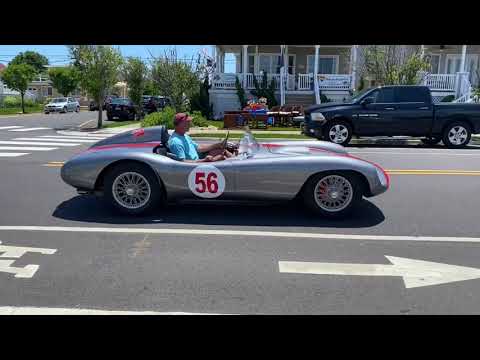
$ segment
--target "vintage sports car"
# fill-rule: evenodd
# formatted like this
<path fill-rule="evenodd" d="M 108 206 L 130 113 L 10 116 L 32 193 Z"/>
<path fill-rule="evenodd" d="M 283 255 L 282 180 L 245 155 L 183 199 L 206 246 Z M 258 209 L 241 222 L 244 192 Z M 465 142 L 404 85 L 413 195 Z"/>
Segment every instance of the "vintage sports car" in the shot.
<path fill-rule="evenodd" d="M 65 163 L 61 170 L 61 178 L 81 194 L 93 193 L 104 197 L 113 208 L 125 214 L 134 215 L 145 213 L 168 201 L 182 199 L 269 200 L 287 200 L 300 199 L 307 206 L 318 214 L 329 217 L 342 217 L 358 205 L 363 196 L 371 197 L 385 192 L 389 186 L 389 177 L 381 167 L 373 163 L 349 155 L 343 146 L 323 141 L 288 141 L 265 143 L 258 143 L 248 129 L 238 144 L 234 145 L 224 140 L 224 147 L 236 152 L 235 156 L 224 161 L 195 163 L 178 161 L 169 151 L 167 144 L 169 133 L 165 127 L 160 126 L 125 132 L 100 141 Z"/>

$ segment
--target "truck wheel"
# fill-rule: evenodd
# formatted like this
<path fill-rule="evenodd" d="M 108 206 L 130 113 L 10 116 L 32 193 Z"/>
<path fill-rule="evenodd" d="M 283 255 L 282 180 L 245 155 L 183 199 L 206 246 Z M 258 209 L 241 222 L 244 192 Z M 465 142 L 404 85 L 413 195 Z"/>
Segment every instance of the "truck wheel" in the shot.
<path fill-rule="evenodd" d="M 422 138 L 421 141 L 426 145 L 435 145 L 439 143 L 442 140 L 441 137 L 430 137 L 426 138 Z"/>
<path fill-rule="evenodd" d="M 446 127 L 444 131 L 442 140 L 446 147 L 451 148 L 462 148 L 466 146 L 470 142 L 471 136 L 471 130 L 469 125 L 463 122 L 454 122 Z"/>
<path fill-rule="evenodd" d="M 353 174 L 342 172 L 326 172 L 313 176 L 307 183 L 304 189 L 303 196 L 304 203 L 308 207 L 315 213 L 322 216 L 332 218 L 339 218 L 347 216 L 361 201 L 364 192 L 362 180 Z"/>
<path fill-rule="evenodd" d="M 134 163 L 124 163 L 115 167 L 106 175 L 104 188 L 105 190 L 105 198 L 110 205 L 117 211 L 126 215 L 138 215 L 147 213 L 158 207 L 162 199 L 162 192 L 161 185 L 153 171 L 148 166 Z"/>
<path fill-rule="evenodd" d="M 344 146 L 348 144 L 352 137 L 352 129 L 349 123 L 345 121 L 341 120 L 334 120 L 326 125 L 323 132 L 323 136 L 324 140 L 332 142 Z"/>

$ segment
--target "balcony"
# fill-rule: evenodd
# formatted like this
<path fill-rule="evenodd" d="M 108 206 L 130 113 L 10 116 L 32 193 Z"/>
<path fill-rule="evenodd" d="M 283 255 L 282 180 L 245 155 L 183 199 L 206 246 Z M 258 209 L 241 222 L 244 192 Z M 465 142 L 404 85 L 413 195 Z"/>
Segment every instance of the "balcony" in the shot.
<path fill-rule="evenodd" d="M 254 78 L 256 78 L 259 83 L 262 79 L 262 75 L 249 73 L 245 74 L 239 73 L 217 73 L 213 75 L 212 82 L 212 89 L 233 90 L 235 89 L 236 76 L 239 80 L 243 86 L 244 75 L 246 78 L 246 89 L 250 90 L 254 89 Z M 317 74 L 318 86 L 320 90 L 340 90 L 347 91 L 352 89 L 352 74 Z M 287 78 L 287 83 L 286 87 L 287 91 L 314 91 L 314 78 L 313 74 L 301 74 L 291 75 L 289 74 Z M 273 78 L 275 81 L 275 89 L 280 90 L 280 74 L 267 74 L 267 77 L 269 84 Z"/>

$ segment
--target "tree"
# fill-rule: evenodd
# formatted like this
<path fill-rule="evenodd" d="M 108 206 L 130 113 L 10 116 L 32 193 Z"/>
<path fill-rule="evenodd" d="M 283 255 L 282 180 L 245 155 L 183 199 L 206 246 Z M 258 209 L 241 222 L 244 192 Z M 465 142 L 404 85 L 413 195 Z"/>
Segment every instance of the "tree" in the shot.
<path fill-rule="evenodd" d="M 123 59 L 118 49 L 114 49 L 113 47 L 104 45 L 73 45 L 69 47 L 74 63 L 80 73 L 80 86 L 99 104 L 98 121 L 98 128 L 102 127 L 102 104 L 108 90 L 117 82 L 120 68 L 123 62 Z"/>
<path fill-rule="evenodd" d="M 77 89 L 80 81 L 80 74 L 77 68 L 70 66 L 71 67 L 53 68 L 49 69 L 48 73 L 49 77 L 52 82 L 55 89 L 64 96 L 68 96 L 72 92 Z"/>
<path fill-rule="evenodd" d="M 210 103 L 209 94 L 209 89 L 211 88 L 211 84 L 209 83 L 209 79 L 208 74 L 205 74 L 203 82 L 200 83 L 198 91 L 192 95 L 191 104 L 191 111 L 196 111 L 194 110 L 200 111 L 205 118 L 210 119 L 213 117 L 213 104 Z"/>
<path fill-rule="evenodd" d="M 255 89 L 250 93 L 258 98 L 265 97 L 267 100 L 267 104 L 270 108 L 274 106 L 278 105 L 275 95 L 275 80 L 273 77 L 268 85 L 267 73 L 264 71 L 260 85 L 254 75 L 253 80 Z"/>
<path fill-rule="evenodd" d="M 18 54 L 15 58 L 10 61 L 9 65 L 28 64 L 34 68 L 36 74 L 42 73 L 46 71 L 46 67 L 49 63 L 48 59 L 44 56 L 36 52 L 32 51 L 25 51 L 27 52 L 22 52 Z"/>
<path fill-rule="evenodd" d="M 34 67 L 30 65 L 26 64 L 17 64 L 15 65 L 10 65 L 1 73 L 1 77 L 3 81 L 7 86 L 13 90 L 19 91 L 21 95 L 21 99 L 22 113 L 25 113 L 24 100 L 24 96 L 30 82 L 34 79 L 36 75 L 36 71 Z"/>
<path fill-rule="evenodd" d="M 155 59 L 152 65 L 152 77 L 161 95 L 170 97 L 172 105 L 178 113 L 186 110 L 188 106 L 188 98 L 187 94 L 191 96 L 194 89 L 198 89 L 198 84 L 199 78 L 198 73 L 198 69 L 194 68 L 193 58 L 190 64 L 178 59 L 177 54 L 175 50 L 171 50 L 170 52 L 166 51 L 164 57 Z"/>
<path fill-rule="evenodd" d="M 422 72 L 427 72 L 430 68 L 430 64 L 426 59 L 422 58 L 418 49 L 412 50 L 405 46 L 397 45 L 373 45 L 364 47 L 363 52 L 364 62 L 361 71 L 362 76 L 368 76 L 375 79 L 379 85 L 417 85 L 421 80 Z"/>
<path fill-rule="evenodd" d="M 141 108 L 142 104 L 142 98 L 146 84 L 147 68 L 144 62 L 140 58 L 128 58 L 123 67 L 123 77 L 128 85 L 129 91 L 129 96 L 134 104 Z"/>

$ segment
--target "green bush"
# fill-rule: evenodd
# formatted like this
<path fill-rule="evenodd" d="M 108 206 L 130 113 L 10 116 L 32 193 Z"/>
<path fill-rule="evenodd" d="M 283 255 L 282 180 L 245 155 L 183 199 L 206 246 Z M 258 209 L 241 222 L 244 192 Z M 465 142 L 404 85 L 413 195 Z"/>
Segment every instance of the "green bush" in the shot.
<path fill-rule="evenodd" d="M 2 106 L 6 108 L 20 108 L 21 106 L 21 100 L 20 96 L 6 96 L 3 100 Z M 26 107 L 33 107 L 37 106 L 37 104 L 34 100 L 28 99 L 24 99 L 25 108 Z"/>
<path fill-rule="evenodd" d="M 447 95 L 449 96 L 444 96 L 446 97 L 442 98 L 441 102 L 452 102 L 455 98 L 455 96 L 453 95 Z"/>
<path fill-rule="evenodd" d="M 173 122 L 176 113 L 174 108 L 170 107 L 166 107 L 160 112 L 155 112 L 148 115 L 143 118 L 141 125 L 143 127 L 149 127 L 163 125 L 167 127 L 167 129 L 174 129 Z"/>
<path fill-rule="evenodd" d="M 159 112 L 155 112 L 148 115 L 142 120 L 141 125 L 143 127 L 148 127 L 164 125 L 169 129 L 173 129 L 174 127 L 173 122 L 176 112 L 174 108 L 170 107 L 165 107 L 163 111 Z M 192 126 L 199 127 L 208 127 L 209 123 L 200 111 L 195 111 L 190 115 L 193 117 Z"/>

